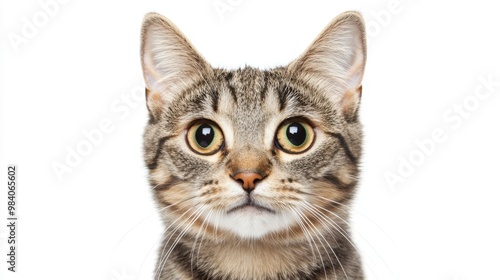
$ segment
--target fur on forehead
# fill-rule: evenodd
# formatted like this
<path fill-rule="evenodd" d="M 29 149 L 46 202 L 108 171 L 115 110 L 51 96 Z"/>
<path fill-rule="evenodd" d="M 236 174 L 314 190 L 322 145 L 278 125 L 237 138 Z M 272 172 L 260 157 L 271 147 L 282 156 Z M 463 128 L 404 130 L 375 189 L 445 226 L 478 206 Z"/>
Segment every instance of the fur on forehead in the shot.
<path fill-rule="evenodd" d="M 213 77 L 199 82 L 184 91 L 165 107 L 161 118 L 165 126 L 173 128 L 182 126 L 195 119 L 205 118 L 214 120 L 220 117 L 224 117 L 229 120 L 243 119 L 240 125 L 247 126 L 255 122 L 261 122 L 273 116 L 277 116 L 283 120 L 288 117 L 299 116 L 307 117 L 314 122 L 329 127 L 340 127 L 342 119 L 339 115 L 341 108 L 322 92 L 303 81 L 294 79 L 290 80 L 286 78 L 284 67 L 270 70 L 263 70 L 248 67 L 231 71 L 215 69 Z"/>

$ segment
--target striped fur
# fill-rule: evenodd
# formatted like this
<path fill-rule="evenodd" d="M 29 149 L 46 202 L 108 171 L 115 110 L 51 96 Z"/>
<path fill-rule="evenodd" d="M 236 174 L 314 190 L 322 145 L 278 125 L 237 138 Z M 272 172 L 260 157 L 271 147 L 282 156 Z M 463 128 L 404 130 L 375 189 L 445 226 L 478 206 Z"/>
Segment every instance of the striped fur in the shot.
<path fill-rule="evenodd" d="M 143 24 L 141 53 L 150 119 L 144 134 L 145 161 L 149 171 L 149 180 L 166 227 L 162 240 L 155 279 L 202 279 L 219 280 L 270 279 L 341 279 L 362 280 L 363 276 L 360 259 L 349 235 L 349 206 L 355 192 L 359 174 L 358 164 L 361 155 L 362 137 L 361 125 L 357 117 L 361 95 L 361 82 L 365 66 L 366 48 L 363 19 L 357 12 L 347 12 L 334 19 L 302 55 L 287 66 L 264 70 L 247 67 L 235 70 L 216 69 L 211 67 L 172 23 L 158 14 L 147 14 Z M 311 124 L 314 130 L 315 138 L 311 148 L 300 154 L 286 153 L 275 145 L 276 132 L 280 124 L 291 118 L 301 118 Z M 209 120 L 219 126 L 224 136 L 224 145 L 220 151 L 209 156 L 193 153 L 186 141 L 186 132 L 193 122 L 200 119 Z M 248 193 L 230 175 L 242 170 L 262 173 L 264 178 L 257 183 L 254 192 Z M 238 206 L 249 199 L 265 208 L 238 211 Z"/>

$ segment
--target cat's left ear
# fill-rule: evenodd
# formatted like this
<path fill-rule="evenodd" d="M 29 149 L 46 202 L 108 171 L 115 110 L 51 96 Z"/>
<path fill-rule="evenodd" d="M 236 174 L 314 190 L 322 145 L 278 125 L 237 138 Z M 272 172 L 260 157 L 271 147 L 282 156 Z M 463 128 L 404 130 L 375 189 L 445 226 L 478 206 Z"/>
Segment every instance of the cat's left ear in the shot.
<path fill-rule="evenodd" d="M 156 13 L 150 13 L 145 16 L 142 27 L 141 36 L 141 59 L 144 77 L 146 84 L 147 103 L 150 113 L 155 117 L 164 109 L 191 84 L 200 79 L 205 75 L 210 74 L 212 69 L 210 66 L 196 50 L 188 40 L 173 23 L 166 18 Z"/>
<path fill-rule="evenodd" d="M 346 118 L 352 118 L 357 112 L 361 97 L 362 86 L 361 85 L 365 67 L 366 55 L 366 39 L 364 23 L 363 19 L 360 13 L 351 11 L 343 13 L 330 22 L 330 23 L 302 55 L 288 66 L 291 75 L 297 75 L 307 81 L 322 88 L 336 103 L 341 105 L 342 111 Z"/>

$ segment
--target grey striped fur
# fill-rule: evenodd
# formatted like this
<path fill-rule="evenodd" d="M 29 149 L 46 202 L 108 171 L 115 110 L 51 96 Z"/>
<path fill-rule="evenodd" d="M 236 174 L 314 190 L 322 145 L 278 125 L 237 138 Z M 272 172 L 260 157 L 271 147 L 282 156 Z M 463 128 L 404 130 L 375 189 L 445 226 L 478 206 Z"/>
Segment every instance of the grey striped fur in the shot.
<path fill-rule="evenodd" d="M 144 151 L 146 164 L 149 169 L 149 180 L 166 228 L 160 249 L 155 279 L 209 279 L 213 280 L 262 279 L 363 279 L 362 264 L 349 233 L 349 206 L 355 193 L 359 172 L 358 166 L 362 147 L 362 131 L 358 116 L 366 54 L 364 23 L 360 13 L 347 11 L 334 19 L 301 56 L 286 66 L 265 70 L 248 67 L 236 70 L 216 69 L 210 66 L 169 19 L 153 13 L 145 16 L 142 31 L 141 59 L 146 82 L 147 104 L 150 116 L 144 135 Z M 276 131 L 281 123 L 296 118 L 307 121 L 314 129 L 315 138 L 311 148 L 301 154 L 288 154 L 275 145 Z M 206 156 L 194 153 L 186 142 L 186 132 L 193 122 L 202 118 L 218 125 L 224 136 L 224 146 L 216 154 Z M 255 190 L 248 195 L 230 175 L 242 170 L 264 174 L 264 178 L 256 184 Z M 236 204 L 250 196 L 268 211 L 234 211 Z"/>

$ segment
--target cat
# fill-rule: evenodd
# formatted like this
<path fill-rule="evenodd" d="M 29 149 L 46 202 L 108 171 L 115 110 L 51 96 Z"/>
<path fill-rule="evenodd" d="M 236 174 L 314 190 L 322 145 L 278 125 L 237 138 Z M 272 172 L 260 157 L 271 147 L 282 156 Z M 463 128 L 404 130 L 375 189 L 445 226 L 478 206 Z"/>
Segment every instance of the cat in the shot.
<path fill-rule="evenodd" d="M 349 205 L 353 198 L 357 184 L 362 146 L 362 128 L 358 118 L 366 56 L 366 38 L 363 17 L 357 12 L 345 12 L 334 19 L 302 54 L 288 65 L 265 70 L 249 67 L 233 70 L 212 68 L 173 23 L 157 13 L 147 14 L 142 25 L 141 42 L 141 58 L 146 87 L 146 100 L 149 116 L 144 135 L 144 154 L 153 193 L 165 226 L 154 279 L 208 279 L 212 280 L 275 279 L 364 279 L 361 260 L 349 232 Z"/>

